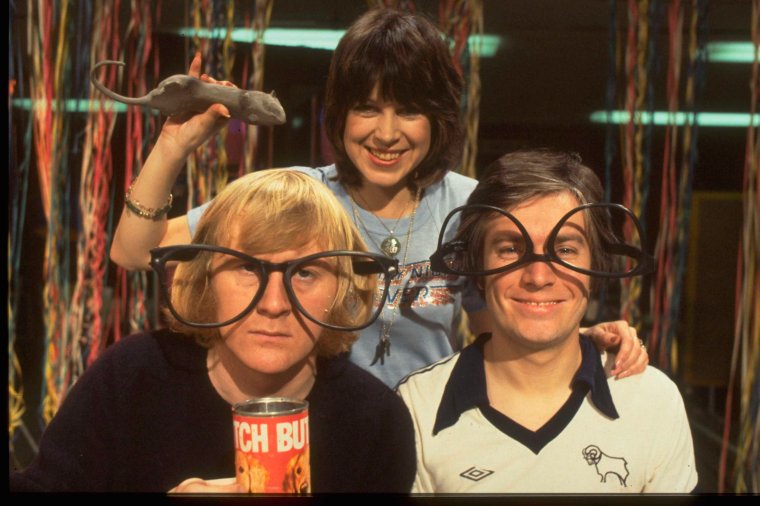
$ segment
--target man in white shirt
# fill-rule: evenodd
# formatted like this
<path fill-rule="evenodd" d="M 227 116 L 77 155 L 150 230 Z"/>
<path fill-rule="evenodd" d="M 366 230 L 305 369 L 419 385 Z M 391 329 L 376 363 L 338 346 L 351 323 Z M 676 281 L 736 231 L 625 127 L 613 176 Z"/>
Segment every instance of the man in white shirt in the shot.
<path fill-rule="evenodd" d="M 598 178 L 577 156 L 543 151 L 510 153 L 494 163 L 468 200 L 468 206 L 453 213 L 461 213 L 461 224 L 454 240 L 439 246 L 432 266 L 445 272 L 476 276 L 493 322 L 493 333 L 480 335 L 474 343 L 455 355 L 408 375 L 396 388 L 412 413 L 416 431 L 417 471 L 413 492 L 424 493 L 606 493 L 637 492 L 686 493 L 696 488 L 697 476 L 690 430 L 679 388 L 665 375 L 651 366 L 644 373 L 619 381 L 606 377 L 615 357 L 598 351 L 579 330 L 591 295 L 603 280 L 650 273 L 652 260 L 644 251 L 638 222 L 629 210 L 613 204 L 600 204 L 603 192 Z M 625 232 L 615 233 L 615 225 Z"/>

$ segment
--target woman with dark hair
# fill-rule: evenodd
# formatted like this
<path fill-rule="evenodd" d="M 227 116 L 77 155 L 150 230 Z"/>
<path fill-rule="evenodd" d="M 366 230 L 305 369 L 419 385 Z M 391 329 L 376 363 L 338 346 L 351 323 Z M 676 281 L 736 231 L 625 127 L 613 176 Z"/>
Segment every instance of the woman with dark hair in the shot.
<path fill-rule="evenodd" d="M 293 167 L 324 182 L 354 219 L 370 250 L 399 259 L 401 265 L 379 319 L 363 332 L 351 351 L 351 359 L 392 387 L 408 373 L 461 349 L 463 343 L 458 331 L 462 307 L 467 313 L 471 331 L 476 335 L 490 328 L 483 302 L 474 286 L 462 277 L 436 273 L 430 268 L 429 255 L 435 250 L 441 223 L 450 210 L 464 203 L 478 181 L 453 172 L 461 154 L 460 101 L 463 83 L 452 63 L 444 39 L 434 25 L 423 17 L 390 9 L 376 9 L 364 14 L 347 31 L 333 55 L 326 87 L 325 126 L 337 162 L 322 168 Z M 225 124 L 230 115 L 224 106 L 218 104 L 184 122 L 171 118 L 166 121 L 158 141 L 128 193 L 130 204 L 125 208 L 115 234 L 111 250 L 111 258 L 126 269 L 146 268 L 151 247 L 189 242 L 204 208 L 198 208 L 179 218 L 166 221 L 170 191 L 189 154 Z M 611 373 L 620 377 L 644 370 L 649 358 L 633 331 L 623 321 L 592 326 L 591 333 L 601 347 L 621 344 L 619 365 Z M 197 55 L 190 67 L 190 75 L 199 76 L 200 59 Z M 200 79 L 217 82 L 204 74 Z M 136 214 L 129 208 L 146 210 Z"/>

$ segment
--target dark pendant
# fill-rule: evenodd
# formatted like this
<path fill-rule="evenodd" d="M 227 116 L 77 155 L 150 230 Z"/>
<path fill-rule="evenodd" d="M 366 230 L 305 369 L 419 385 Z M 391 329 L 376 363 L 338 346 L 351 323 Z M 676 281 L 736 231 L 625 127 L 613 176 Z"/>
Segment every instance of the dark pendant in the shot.
<path fill-rule="evenodd" d="M 384 360 L 386 356 L 390 356 L 390 342 L 388 338 L 382 337 L 376 347 L 375 355 L 372 362 L 371 362 L 370 366 L 375 365 L 379 360 L 382 366 L 384 364 Z"/>
<path fill-rule="evenodd" d="M 400 250 L 400 241 L 391 235 L 384 239 L 381 244 L 381 249 L 385 255 L 391 257 L 395 258 L 398 254 Z"/>

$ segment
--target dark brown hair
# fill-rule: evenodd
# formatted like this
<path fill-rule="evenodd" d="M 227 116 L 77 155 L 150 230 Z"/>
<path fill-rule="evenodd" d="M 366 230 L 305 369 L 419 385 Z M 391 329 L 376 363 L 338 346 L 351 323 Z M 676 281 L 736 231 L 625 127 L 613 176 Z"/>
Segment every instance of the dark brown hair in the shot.
<path fill-rule="evenodd" d="M 543 195 L 565 192 L 572 194 L 578 201 L 579 205 L 602 202 L 603 190 L 601 183 L 594 171 L 583 164 L 579 154 L 541 150 L 526 150 L 507 154 L 498 159 L 487 167 L 485 174 L 469 197 L 467 203 L 494 206 L 508 211 L 521 203 Z M 480 267 L 483 262 L 483 238 L 485 233 L 486 221 L 482 219 L 482 214 L 463 213 L 459 233 L 468 237 L 469 249 L 468 260 L 473 266 Z M 600 219 L 599 213 L 588 211 L 585 216 L 592 249 L 592 264 L 596 270 L 607 270 L 607 255 L 601 247 L 600 234 L 606 235 L 610 233 L 604 219 Z M 596 278 L 591 277 L 592 289 L 597 283 Z"/>
<path fill-rule="evenodd" d="M 414 189 L 418 185 L 424 187 L 436 181 L 459 163 L 463 139 L 460 121 L 460 99 L 463 87 L 461 76 L 457 73 L 442 35 L 430 21 L 421 16 L 392 9 L 381 8 L 368 11 L 351 26 L 338 44 L 332 59 L 326 86 L 325 109 L 325 123 L 327 134 L 333 149 L 340 182 L 351 187 L 361 185 L 361 176 L 346 153 L 343 138 L 347 115 L 351 108 L 367 100 L 377 84 L 382 98 L 419 111 L 427 117 L 431 125 L 431 145 L 429 153 L 411 175 L 408 186 Z"/>

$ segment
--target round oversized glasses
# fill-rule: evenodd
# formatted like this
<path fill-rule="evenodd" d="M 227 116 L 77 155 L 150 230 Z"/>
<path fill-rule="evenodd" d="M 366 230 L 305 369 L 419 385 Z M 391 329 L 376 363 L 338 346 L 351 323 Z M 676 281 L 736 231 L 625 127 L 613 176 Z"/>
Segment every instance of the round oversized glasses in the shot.
<path fill-rule="evenodd" d="M 255 308 L 265 291 L 271 272 L 282 272 L 284 286 L 290 302 L 304 317 L 326 328 L 344 331 L 356 331 L 369 326 L 379 315 L 385 302 L 391 280 L 398 273 L 398 261 L 378 254 L 342 250 L 323 252 L 280 263 L 271 263 L 232 249 L 217 246 L 195 244 L 156 248 L 151 251 L 151 266 L 156 273 L 169 311 L 179 321 L 189 326 L 207 328 L 226 326 L 239 320 Z M 211 287 L 219 304 L 215 311 L 198 311 L 197 306 L 184 309 L 172 303 L 171 289 L 182 285 Z M 373 300 L 373 304 L 366 304 L 366 300 Z"/>
<path fill-rule="evenodd" d="M 533 262 L 552 262 L 586 275 L 610 278 L 619 278 L 647 274 L 654 270 L 654 258 L 646 252 L 641 226 L 634 214 L 623 205 L 606 203 L 592 203 L 579 206 L 566 213 L 553 228 L 546 240 L 543 254 L 536 253 L 534 243 L 522 223 L 510 213 L 498 207 L 486 205 L 467 205 L 456 208 L 446 217 L 440 233 L 436 252 L 430 257 L 432 269 L 438 272 L 476 276 L 500 273 Z M 482 258 L 475 258 L 474 244 L 482 245 Z"/>

